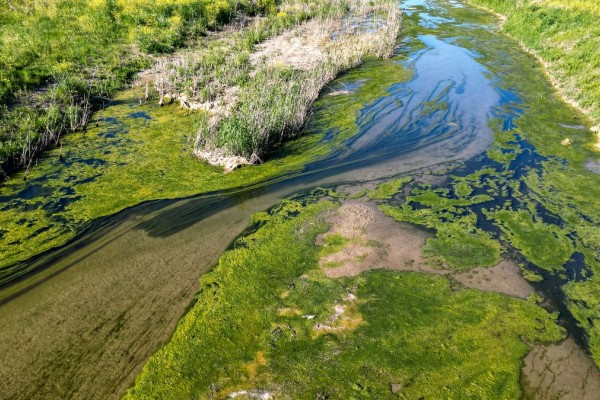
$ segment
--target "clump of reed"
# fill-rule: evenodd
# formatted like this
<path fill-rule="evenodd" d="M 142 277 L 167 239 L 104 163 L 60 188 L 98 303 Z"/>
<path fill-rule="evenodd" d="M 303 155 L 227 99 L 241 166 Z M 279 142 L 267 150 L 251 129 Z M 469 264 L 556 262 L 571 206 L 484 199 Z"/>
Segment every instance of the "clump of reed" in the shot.
<path fill-rule="evenodd" d="M 391 55 L 400 26 L 401 14 L 395 1 L 382 0 L 378 2 L 356 1 L 345 3 L 346 12 L 321 15 L 317 23 L 311 24 L 312 31 L 307 33 L 301 26 L 296 27 L 298 34 L 320 39 L 319 47 L 325 57 L 310 68 L 294 68 L 294 66 L 269 63 L 268 56 L 248 74 L 251 67 L 246 64 L 243 81 L 240 85 L 234 104 L 229 104 L 227 112 L 206 110 L 202 115 L 203 122 L 197 136 L 196 154 L 210 163 L 231 166 L 224 154 L 243 159 L 239 164 L 255 163 L 262 161 L 274 145 L 297 135 L 304 125 L 312 105 L 325 85 L 342 72 L 358 65 L 367 57 L 385 58 Z M 345 7 L 331 8 L 338 11 Z"/>

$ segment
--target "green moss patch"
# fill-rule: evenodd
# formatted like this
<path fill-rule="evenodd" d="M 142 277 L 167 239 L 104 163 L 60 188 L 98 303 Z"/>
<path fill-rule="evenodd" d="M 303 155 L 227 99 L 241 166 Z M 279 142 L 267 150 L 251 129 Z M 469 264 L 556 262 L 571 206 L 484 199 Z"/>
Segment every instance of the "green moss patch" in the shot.
<path fill-rule="evenodd" d="M 588 345 L 593 357 L 597 364 L 600 363 L 600 317 L 599 313 L 600 307 L 600 279 L 595 277 L 583 282 L 574 282 L 566 284 L 562 289 L 567 297 L 567 306 L 575 318 L 585 330 L 588 336 Z"/>
<path fill-rule="evenodd" d="M 412 181 L 412 177 L 404 177 L 385 182 L 379 185 L 373 190 L 368 192 L 366 195 L 372 199 L 387 199 L 391 198 L 394 194 L 398 193 L 406 184 Z"/>
<path fill-rule="evenodd" d="M 464 219 L 442 225 L 438 229 L 435 238 L 428 239 L 423 250 L 425 255 L 439 258 L 443 262 L 455 269 L 469 269 L 477 267 L 485 267 L 495 265 L 501 261 L 501 245 L 487 232 L 473 227 L 471 221 L 465 221 Z"/>
<path fill-rule="evenodd" d="M 425 226 L 436 230 L 436 237 L 429 239 L 423 249 L 424 255 L 428 257 L 435 262 L 440 262 L 454 269 L 469 269 L 481 266 L 493 266 L 499 262 L 502 249 L 497 240 L 489 233 L 477 228 L 477 215 L 469 210 L 474 205 L 491 201 L 493 197 L 483 194 L 471 195 L 475 187 L 484 187 L 479 181 L 484 171 L 467 177 L 455 179 L 452 185 L 454 197 L 449 189 L 415 188 L 400 207 L 387 204 L 380 205 L 380 209 L 386 214 L 398 220 Z M 490 174 L 491 170 L 484 173 Z"/>
<path fill-rule="evenodd" d="M 327 255 L 336 253 L 340 251 L 344 248 L 349 244 L 351 240 L 338 233 L 334 233 L 332 234 L 328 234 L 324 236 L 324 242 L 321 253 L 321 256 L 325 256 Z"/>

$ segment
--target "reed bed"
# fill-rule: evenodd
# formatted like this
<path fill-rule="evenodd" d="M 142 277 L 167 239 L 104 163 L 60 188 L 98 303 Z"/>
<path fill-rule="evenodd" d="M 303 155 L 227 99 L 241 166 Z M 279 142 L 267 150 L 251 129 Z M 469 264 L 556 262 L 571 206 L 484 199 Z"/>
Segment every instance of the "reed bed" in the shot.
<path fill-rule="evenodd" d="M 262 162 L 274 145 L 297 135 L 305 124 L 312 105 L 323 88 L 339 74 L 362 63 L 366 57 L 386 58 L 392 54 L 401 21 L 401 14 L 396 1 L 331 0 L 310 8 L 302 3 L 287 3 L 278 14 L 268 18 L 255 20 L 247 27 L 205 43 L 202 49 L 158 62 L 154 68 L 156 87 L 161 102 L 177 100 L 186 108 L 201 110 L 201 126 L 196 137 L 195 154 L 204 161 L 230 169 L 246 164 Z M 296 46 L 294 55 L 287 49 L 293 42 Z"/>

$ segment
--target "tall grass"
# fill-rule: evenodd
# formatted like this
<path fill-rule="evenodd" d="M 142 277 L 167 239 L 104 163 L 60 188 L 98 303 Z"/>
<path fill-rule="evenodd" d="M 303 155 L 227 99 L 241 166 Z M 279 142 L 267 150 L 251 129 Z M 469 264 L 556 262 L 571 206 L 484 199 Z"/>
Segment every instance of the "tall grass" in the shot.
<path fill-rule="evenodd" d="M 0 170 L 16 166 L 28 166 L 35 154 L 51 143 L 56 143 L 63 132 L 84 127 L 93 103 L 110 96 L 139 70 L 150 65 L 151 55 L 173 51 L 189 41 L 223 24 L 239 13 L 254 14 L 274 11 L 273 0 L 92 0 L 87 2 L 64 0 L 0 0 Z"/>
<path fill-rule="evenodd" d="M 265 17 L 247 20 L 230 26 L 227 32 L 223 32 L 216 37 L 203 40 L 185 51 L 170 57 L 165 57 L 158 60 L 151 71 L 156 73 L 155 84 L 162 104 L 164 98 L 181 100 L 187 108 L 193 103 L 215 102 L 229 87 L 244 85 L 248 80 L 253 68 L 250 58 L 256 44 L 316 16 L 336 15 L 341 17 L 347 9 L 348 5 L 345 0 L 322 0 L 318 2 L 306 3 L 300 0 L 288 0 L 279 5 L 279 12 Z"/>
<path fill-rule="evenodd" d="M 242 162 L 254 163 L 263 159 L 274 144 L 293 137 L 302 128 L 312 105 L 325 85 L 343 71 L 359 65 L 366 57 L 386 57 L 391 54 L 400 26 L 401 14 L 395 1 L 383 0 L 378 2 L 355 1 L 335 3 L 312 24 L 317 31 L 307 33 L 303 26 L 296 27 L 297 36 L 309 35 L 307 39 L 326 43 L 321 46 L 324 57 L 310 68 L 299 68 L 292 65 L 276 65 L 266 60 L 253 67 L 251 75 L 244 75 L 234 103 L 227 112 L 205 113 L 203 123 L 197 137 L 197 155 L 211 162 L 220 163 L 220 156 L 213 160 L 212 153 L 240 156 L 246 159 Z M 378 27 L 373 32 L 361 24 L 367 22 Z M 236 74 L 239 70 L 232 69 L 232 74 Z"/>

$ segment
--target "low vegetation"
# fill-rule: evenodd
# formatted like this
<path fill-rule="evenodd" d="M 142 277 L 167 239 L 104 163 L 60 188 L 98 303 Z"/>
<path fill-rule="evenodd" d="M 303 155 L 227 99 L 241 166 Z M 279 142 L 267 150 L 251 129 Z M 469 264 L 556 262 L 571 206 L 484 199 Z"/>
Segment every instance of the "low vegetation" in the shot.
<path fill-rule="evenodd" d="M 401 177 L 403 178 L 394 179 L 383 183 L 379 185 L 373 190 L 368 192 L 367 196 L 372 199 L 377 200 L 389 199 L 395 194 L 399 192 L 406 184 L 412 181 L 412 177 Z"/>
<path fill-rule="evenodd" d="M 594 165 L 598 165 L 597 138 L 592 129 L 599 121 L 600 88 L 598 84 L 600 71 L 598 53 L 599 39 L 597 19 L 600 11 L 597 2 L 589 0 L 570 1 L 546 0 L 468 0 L 474 4 L 482 5 L 507 17 L 501 28 L 544 62 L 559 93 L 550 84 L 540 63 L 521 52 L 512 40 L 500 39 L 496 33 L 481 29 L 466 36 L 462 27 L 450 22 L 441 29 L 434 26 L 418 27 L 408 16 L 403 23 L 403 29 L 459 37 L 477 49 L 479 60 L 499 81 L 499 87 L 513 93 L 495 112 L 497 117 L 489 123 L 494 133 L 494 141 L 486 153 L 489 159 L 482 164 L 482 182 L 464 187 L 464 178 L 456 177 L 445 186 L 455 198 L 485 193 L 494 198 L 492 202 L 468 207 L 477 214 L 479 225 L 506 243 L 511 255 L 514 248 L 535 267 L 526 267 L 526 275 L 536 282 L 542 279 L 538 268 L 552 271 L 549 275 L 564 292 L 568 309 L 586 333 L 590 352 L 600 366 L 600 316 L 596 299 L 600 297 L 600 235 L 596 232 L 600 222 L 600 203 L 594 200 L 600 196 L 600 175 Z M 435 224 L 431 208 L 401 205 L 393 207 L 393 212 L 422 225 Z M 564 103 L 560 94 L 580 103 L 587 116 Z M 465 18 L 465 9 L 449 9 L 445 17 Z M 488 24 L 493 20 L 482 12 L 472 16 L 479 23 Z M 438 218 L 454 218 L 450 213 L 436 212 Z"/>
<path fill-rule="evenodd" d="M 447 278 L 414 273 L 371 271 L 352 278 L 329 279 L 319 270 L 318 262 L 322 249 L 314 244 L 316 235 L 327 230 L 319 215 L 338 206 L 334 203 L 310 197 L 283 202 L 266 215 L 262 213 L 252 233 L 239 239 L 221 258 L 217 267 L 201 279 L 201 288 L 194 305 L 180 323 L 170 342 L 151 357 L 125 399 L 258 397 L 267 398 L 408 398 L 518 398 L 522 395 L 519 380 L 522 357 L 530 350 L 527 343 L 559 341 L 565 333 L 555 322 L 556 315 L 550 314 L 537 305 L 535 297 L 525 300 L 473 290 L 453 291 Z"/>
<path fill-rule="evenodd" d="M 102 104 L 144 67 L 155 64 L 140 80 L 147 87 L 145 97 L 153 96 L 148 89 L 151 80 L 158 91 L 160 104 L 177 99 L 184 107 L 203 110 L 196 140 L 196 155 L 211 163 L 233 168 L 240 164 L 261 162 L 274 144 L 294 136 L 304 124 L 311 106 L 324 86 L 343 71 L 356 66 L 369 56 L 384 57 L 391 54 L 400 25 L 400 11 L 394 1 L 330 0 L 307 3 L 300 0 L 287 0 L 278 5 L 269 0 L 254 2 L 199 0 L 149 2 L 145 0 L 130 2 L 115 0 L 98 0 L 85 5 L 64 1 L 48 3 L 39 1 L 32 8 L 20 3 L 11 3 L 0 16 L 3 23 L 0 38 L 6 45 L 0 55 L 0 167 L 8 171 L 16 167 L 29 166 L 39 152 L 51 144 L 57 145 L 63 132 L 85 128 L 95 104 Z M 290 40 L 302 39 L 313 47 L 313 52 L 302 49 L 310 67 L 270 61 L 268 55 L 256 56 L 255 44 L 291 28 Z M 223 32 L 204 38 L 199 37 L 231 20 L 238 21 Z M 187 49 L 171 56 L 154 57 L 183 47 Z M 317 22 L 307 26 L 300 23 L 312 18 L 319 18 Z M 248 18 L 260 14 L 266 17 Z"/>
<path fill-rule="evenodd" d="M 435 189 L 425 186 L 419 186 L 412 189 L 402 205 L 398 206 L 383 204 L 379 207 L 383 212 L 399 221 L 409 222 L 431 228 L 436 230 L 436 237 L 428 239 L 423 251 L 434 262 L 444 264 L 455 269 L 469 269 L 481 266 L 493 266 L 501 260 L 502 247 L 495 237 L 489 233 L 477 227 L 479 217 L 472 210 L 473 206 L 484 203 L 490 203 L 493 199 L 489 194 L 482 194 L 469 196 L 478 186 L 482 188 L 481 175 L 490 174 L 490 170 L 477 172 L 469 176 L 456 179 L 451 189 L 447 188 Z"/>
<path fill-rule="evenodd" d="M 567 261 L 569 261 L 574 250 L 573 243 L 567 236 L 565 231 L 556 226 L 533 220 L 530 212 L 523 210 L 516 211 L 508 210 L 502 210 L 489 213 L 488 217 L 497 222 L 512 244 L 529 260 L 540 267 L 549 270 L 561 270 Z"/>

